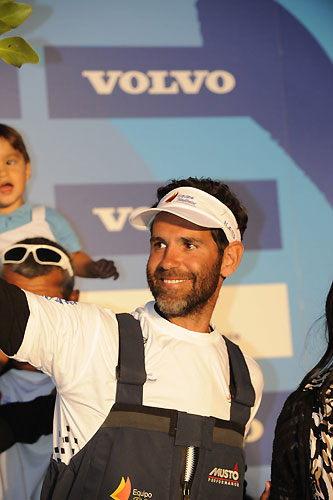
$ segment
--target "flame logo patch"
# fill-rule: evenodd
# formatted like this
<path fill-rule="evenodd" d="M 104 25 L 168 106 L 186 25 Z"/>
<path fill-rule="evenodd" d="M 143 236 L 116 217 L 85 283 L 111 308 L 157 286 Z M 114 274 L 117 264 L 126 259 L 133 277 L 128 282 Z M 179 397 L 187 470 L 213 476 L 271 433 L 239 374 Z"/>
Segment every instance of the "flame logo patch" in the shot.
<path fill-rule="evenodd" d="M 168 203 L 172 201 L 178 196 L 178 192 L 177 192 L 172 195 L 166 200 L 165 199 L 165 203 Z"/>
<path fill-rule="evenodd" d="M 124 477 L 123 476 L 118 486 L 116 489 L 110 496 L 113 500 L 128 500 L 131 492 L 131 482 L 128 476 L 125 483 Z"/>

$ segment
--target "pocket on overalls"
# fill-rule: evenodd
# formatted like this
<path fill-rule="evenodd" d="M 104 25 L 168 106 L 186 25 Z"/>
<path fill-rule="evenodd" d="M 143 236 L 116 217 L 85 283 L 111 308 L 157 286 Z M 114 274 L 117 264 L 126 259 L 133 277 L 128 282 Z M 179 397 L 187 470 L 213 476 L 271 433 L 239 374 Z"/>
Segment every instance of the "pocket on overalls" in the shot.
<path fill-rule="evenodd" d="M 223 499 L 232 500 L 239 500 L 243 498 L 244 479 L 245 467 L 244 454 L 242 449 L 224 444 L 214 444 L 212 450 L 200 450 L 199 458 L 196 472 L 192 487 L 191 500 L 219 500 Z"/>
<path fill-rule="evenodd" d="M 166 433 L 156 431 L 122 427 L 117 429 L 104 428 L 95 443 L 95 453 L 90 457 L 89 466 L 85 471 L 86 478 L 90 478 L 84 485 L 80 500 L 103 500 L 110 499 L 111 495 L 119 494 L 119 498 L 145 500 L 149 499 L 158 500 L 170 500 L 170 489 L 173 454 L 173 439 Z"/>

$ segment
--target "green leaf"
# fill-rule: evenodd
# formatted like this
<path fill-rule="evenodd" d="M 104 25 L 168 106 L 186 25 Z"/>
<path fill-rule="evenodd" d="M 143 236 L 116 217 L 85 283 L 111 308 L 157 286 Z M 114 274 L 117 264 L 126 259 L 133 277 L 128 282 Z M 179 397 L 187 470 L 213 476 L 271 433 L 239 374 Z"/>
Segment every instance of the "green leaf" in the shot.
<path fill-rule="evenodd" d="M 10 28 L 9 24 L 5 23 L 4 21 L 0 20 L 0 35 L 1 35 L 11 30 L 11 26 Z"/>
<path fill-rule="evenodd" d="M 32 12 L 32 7 L 26 4 L 8 1 L 6 2 L 0 2 L 0 19 L 10 25 L 11 28 L 15 28 L 21 24 Z"/>
<path fill-rule="evenodd" d="M 39 57 L 37 53 L 23 38 L 19 37 L 8 37 L 0 40 L 0 58 L 7 63 L 15 66 L 20 67 L 25 63 L 30 63 L 35 64 L 39 62 Z"/>

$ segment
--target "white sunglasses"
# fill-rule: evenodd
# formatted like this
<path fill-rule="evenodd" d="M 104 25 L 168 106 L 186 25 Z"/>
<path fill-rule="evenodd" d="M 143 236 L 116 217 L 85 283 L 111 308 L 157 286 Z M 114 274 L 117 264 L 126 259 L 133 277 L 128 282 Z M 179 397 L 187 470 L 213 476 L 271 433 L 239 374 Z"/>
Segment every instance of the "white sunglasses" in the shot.
<path fill-rule="evenodd" d="M 67 271 L 71 277 L 74 275 L 73 268 L 67 255 L 61 250 L 55 247 L 49 245 L 35 244 L 17 244 L 8 248 L 2 252 L 2 264 L 18 264 L 24 262 L 30 254 L 32 254 L 36 262 L 42 265 L 49 265 L 58 266 Z"/>

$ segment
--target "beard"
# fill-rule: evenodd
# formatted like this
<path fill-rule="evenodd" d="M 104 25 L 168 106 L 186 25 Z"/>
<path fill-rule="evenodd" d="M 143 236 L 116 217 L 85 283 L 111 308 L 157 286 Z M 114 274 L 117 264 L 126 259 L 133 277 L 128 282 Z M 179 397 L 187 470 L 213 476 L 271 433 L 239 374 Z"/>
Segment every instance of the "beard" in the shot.
<path fill-rule="evenodd" d="M 184 317 L 192 313 L 196 313 L 201 310 L 216 291 L 219 282 L 221 263 L 222 258 L 218 258 L 217 261 L 198 273 L 164 270 L 158 267 L 152 274 L 149 268 L 148 262 L 146 271 L 148 284 L 151 291 L 156 301 L 158 307 L 161 313 L 168 318 L 177 317 Z M 163 286 L 161 279 L 186 279 L 192 281 L 192 286 L 190 290 L 186 292 L 181 292 L 173 290 L 166 290 Z"/>

